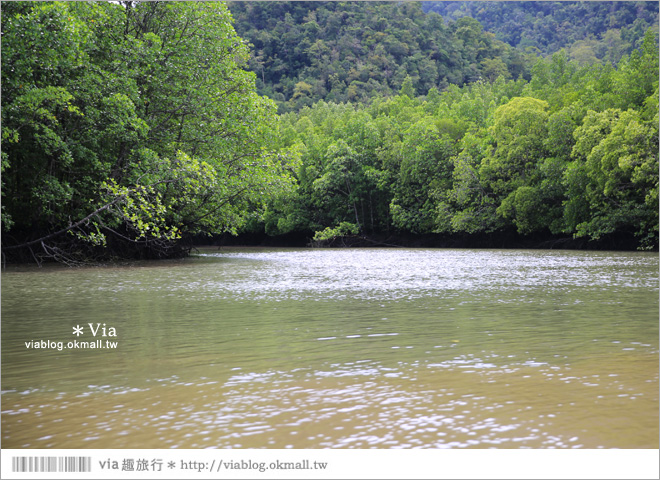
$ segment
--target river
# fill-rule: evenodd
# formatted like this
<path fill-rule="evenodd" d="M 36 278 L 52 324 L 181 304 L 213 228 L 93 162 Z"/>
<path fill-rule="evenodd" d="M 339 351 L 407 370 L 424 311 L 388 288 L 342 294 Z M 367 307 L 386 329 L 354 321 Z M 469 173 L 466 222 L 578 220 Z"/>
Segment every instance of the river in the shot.
<path fill-rule="evenodd" d="M 83 268 L 9 266 L 2 271 L 2 448 L 658 448 L 658 269 L 658 253 L 433 249 L 291 249 L 229 248 L 207 249 L 189 259 Z"/>

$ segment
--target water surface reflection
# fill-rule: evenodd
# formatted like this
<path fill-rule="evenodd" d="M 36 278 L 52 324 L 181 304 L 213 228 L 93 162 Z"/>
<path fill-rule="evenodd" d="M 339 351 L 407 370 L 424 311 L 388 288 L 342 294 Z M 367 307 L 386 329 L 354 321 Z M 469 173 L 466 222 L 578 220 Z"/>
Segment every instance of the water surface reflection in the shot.
<path fill-rule="evenodd" d="M 83 269 L 9 269 L 2 274 L 2 446 L 8 448 L 501 448 L 658 448 L 658 255 L 633 253 L 434 250 L 232 250 L 177 262 Z M 71 340 L 72 325 L 103 322 L 119 331 L 117 350 L 28 350 L 23 342 L 40 339 Z"/>

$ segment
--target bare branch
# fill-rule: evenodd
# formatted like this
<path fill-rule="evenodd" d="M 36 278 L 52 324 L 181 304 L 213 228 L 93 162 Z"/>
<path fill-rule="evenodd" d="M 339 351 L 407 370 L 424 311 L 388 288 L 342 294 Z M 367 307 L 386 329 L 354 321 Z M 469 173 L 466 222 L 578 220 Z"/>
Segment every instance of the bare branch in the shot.
<path fill-rule="evenodd" d="M 91 218 L 108 209 L 117 203 L 122 199 L 125 198 L 125 195 L 120 195 L 110 202 L 99 208 L 84 218 L 77 222 L 69 225 L 69 226 L 58 231 L 35 240 L 21 244 L 7 247 L 2 247 L 3 251 L 29 247 L 38 244 L 43 244 L 44 241 L 51 239 L 76 228 L 88 222 Z"/>

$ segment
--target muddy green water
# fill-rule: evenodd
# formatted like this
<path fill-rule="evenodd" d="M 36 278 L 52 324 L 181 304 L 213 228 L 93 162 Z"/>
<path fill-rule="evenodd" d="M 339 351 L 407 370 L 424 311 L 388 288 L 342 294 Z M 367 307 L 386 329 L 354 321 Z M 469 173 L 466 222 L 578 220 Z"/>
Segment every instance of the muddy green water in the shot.
<path fill-rule="evenodd" d="M 658 448 L 658 255 L 646 253 L 400 249 L 331 250 L 261 249 L 225 249 L 178 261 L 82 269 L 7 267 L 2 273 L 2 448 L 479 448 Z M 75 341 L 97 342 L 116 342 L 116 348 L 73 348 Z M 73 335 L 76 326 L 82 327 L 83 335 Z"/>

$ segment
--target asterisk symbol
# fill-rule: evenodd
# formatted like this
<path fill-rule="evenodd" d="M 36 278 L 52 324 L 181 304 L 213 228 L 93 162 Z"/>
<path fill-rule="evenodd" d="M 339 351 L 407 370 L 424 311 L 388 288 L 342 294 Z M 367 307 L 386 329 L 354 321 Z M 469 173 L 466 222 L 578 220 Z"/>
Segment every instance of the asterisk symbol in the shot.
<path fill-rule="evenodd" d="M 170 461 L 169 463 L 168 461 L 168 468 L 172 469 L 175 468 L 175 464 L 176 465 L 174 461 Z"/>
<path fill-rule="evenodd" d="M 83 334 L 83 328 L 78 325 L 74 327 L 73 328 L 73 334 L 77 335 L 78 336 Z"/>

